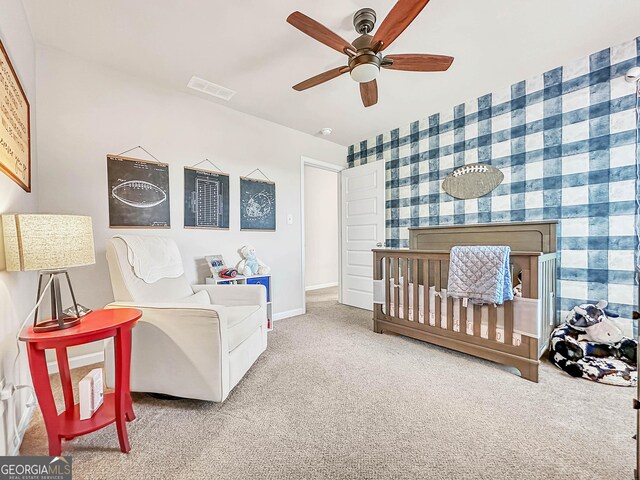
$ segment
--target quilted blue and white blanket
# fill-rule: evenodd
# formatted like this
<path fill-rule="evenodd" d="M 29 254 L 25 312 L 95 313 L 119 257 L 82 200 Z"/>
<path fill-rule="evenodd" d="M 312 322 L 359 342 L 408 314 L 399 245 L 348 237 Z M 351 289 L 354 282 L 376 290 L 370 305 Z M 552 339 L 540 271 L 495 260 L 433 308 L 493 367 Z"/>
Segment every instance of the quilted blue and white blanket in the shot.
<path fill-rule="evenodd" d="M 511 283 L 511 276 L 509 263 L 510 253 L 510 246 L 455 246 L 451 249 L 448 281 L 447 296 L 468 299 L 473 303 L 485 303 L 502 304 L 508 300 L 513 300 L 513 291 Z"/>

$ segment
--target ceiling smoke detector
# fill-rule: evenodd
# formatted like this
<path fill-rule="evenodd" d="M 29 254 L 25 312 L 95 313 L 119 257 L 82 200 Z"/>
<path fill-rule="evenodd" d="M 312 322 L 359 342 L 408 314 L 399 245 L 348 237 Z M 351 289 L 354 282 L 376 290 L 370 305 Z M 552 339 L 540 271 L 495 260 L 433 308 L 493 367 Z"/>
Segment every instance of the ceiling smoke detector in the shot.
<path fill-rule="evenodd" d="M 187 86 L 192 89 L 224 100 L 229 101 L 237 92 L 227 88 L 208 81 L 196 76 L 192 76 Z"/>

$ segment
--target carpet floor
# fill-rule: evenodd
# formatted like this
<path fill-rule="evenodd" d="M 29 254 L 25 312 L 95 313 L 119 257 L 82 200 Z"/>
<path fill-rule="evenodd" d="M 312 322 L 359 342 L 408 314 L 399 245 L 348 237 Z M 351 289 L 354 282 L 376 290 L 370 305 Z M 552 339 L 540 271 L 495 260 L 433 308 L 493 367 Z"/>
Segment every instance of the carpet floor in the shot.
<path fill-rule="evenodd" d="M 406 479 L 633 479 L 635 415 L 631 405 L 634 389 L 602 385 L 569 377 L 545 361 L 541 367 L 539 384 L 527 382 L 502 366 L 403 337 L 373 332 L 370 312 L 339 305 L 331 291 L 311 292 L 306 315 L 276 322 L 266 351 L 222 405 L 188 400 L 158 400 L 144 394 L 133 394 L 137 419 L 128 425 L 132 450 L 127 456 L 119 452 L 115 426 L 63 443 L 63 454 L 73 456 L 74 479 Z M 35 414 L 20 451 L 25 455 L 47 455 L 47 441 L 40 413 Z M 76 382 L 87 369 L 73 371 Z"/>

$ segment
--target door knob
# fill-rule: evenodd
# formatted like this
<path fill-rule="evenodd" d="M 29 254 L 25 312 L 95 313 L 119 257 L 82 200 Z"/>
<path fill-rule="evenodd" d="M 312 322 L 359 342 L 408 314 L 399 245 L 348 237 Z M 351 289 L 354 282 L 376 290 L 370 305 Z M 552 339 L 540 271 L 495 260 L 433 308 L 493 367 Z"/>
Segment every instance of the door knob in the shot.
<path fill-rule="evenodd" d="M 385 243 L 382 242 L 378 242 L 376 245 L 376 247 L 380 248 L 385 247 Z"/>

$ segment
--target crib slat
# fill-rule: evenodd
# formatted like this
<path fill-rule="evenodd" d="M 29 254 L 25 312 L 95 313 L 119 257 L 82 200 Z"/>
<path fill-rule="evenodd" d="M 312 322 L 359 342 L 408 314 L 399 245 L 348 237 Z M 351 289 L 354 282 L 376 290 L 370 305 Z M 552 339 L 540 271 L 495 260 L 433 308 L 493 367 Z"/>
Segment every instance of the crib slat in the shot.
<path fill-rule="evenodd" d="M 400 313 L 399 309 L 400 303 L 399 280 L 400 276 L 400 258 L 396 257 L 394 260 L 394 286 L 393 290 L 394 300 L 394 316 L 400 319 Z"/>
<path fill-rule="evenodd" d="M 504 344 L 511 345 L 513 341 L 513 301 L 506 301 L 504 304 Z"/>
<path fill-rule="evenodd" d="M 475 304 L 473 306 L 473 335 L 476 337 L 481 337 L 481 309 L 482 309 L 481 305 Z"/>
<path fill-rule="evenodd" d="M 489 309 L 488 316 L 488 340 L 496 340 L 497 317 L 497 313 L 498 309 L 493 305 L 489 305 L 488 308 Z"/>
<path fill-rule="evenodd" d="M 547 285 L 549 270 L 547 262 L 543 262 L 541 266 L 543 270 L 540 272 L 540 276 L 542 283 L 542 290 L 541 294 L 542 296 L 542 325 L 543 329 L 542 334 L 542 338 L 548 338 L 548 332 L 546 328 L 548 324 L 547 315 L 549 311 L 549 303 L 550 295 L 548 294 Z"/>
<path fill-rule="evenodd" d="M 419 303 L 420 296 L 419 295 L 419 266 L 420 260 L 416 258 L 417 259 L 412 260 L 412 267 L 413 291 L 413 319 L 417 324 L 420 318 Z"/>
<path fill-rule="evenodd" d="M 467 329 L 467 307 L 464 306 L 462 300 L 459 301 L 460 313 L 460 324 L 459 331 L 463 333 L 466 333 Z"/>
<path fill-rule="evenodd" d="M 422 311 L 425 325 L 429 325 L 429 316 L 430 308 L 434 307 L 430 305 L 429 296 L 429 261 L 425 259 L 422 261 L 423 271 L 423 309 Z"/>
<path fill-rule="evenodd" d="M 409 270 L 408 265 L 410 261 L 408 258 L 404 258 L 402 264 L 402 274 L 403 280 L 402 284 L 403 302 L 403 311 L 402 315 L 404 320 L 409 320 L 409 274 Z"/>
<path fill-rule="evenodd" d="M 441 261 L 437 260 L 432 263 L 434 263 L 434 282 L 436 294 L 437 295 L 441 292 Z M 435 301 L 434 311 L 435 313 L 435 326 L 441 328 L 441 297 L 436 296 L 434 301 Z"/>
<path fill-rule="evenodd" d="M 451 297 L 447 297 L 447 330 L 452 331 L 453 331 L 453 298 Z"/>
<path fill-rule="evenodd" d="M 538 285 L 538 257 L 530 257 L 530 264 L 529 281 L 530 285 L 528 298 L 532 298 L 536 299 L 539 298 Z"/>
<path fill-rule="evenodd" d="M 531 281 L 532 279 L 531 272 L 528 265 L 527 266 L 523 266 L 522 271 L 523 286 L 522 287 L 522 296 L 526 298 L 531 298 Z"/>
<path fill-rule="evenodd" d="M 390 317 L 391 293 L 390 283 L 391 281 L 391 257 L 385 257 L 385 270 L 384 274 L 385 288 L 385 314 Z"/>

